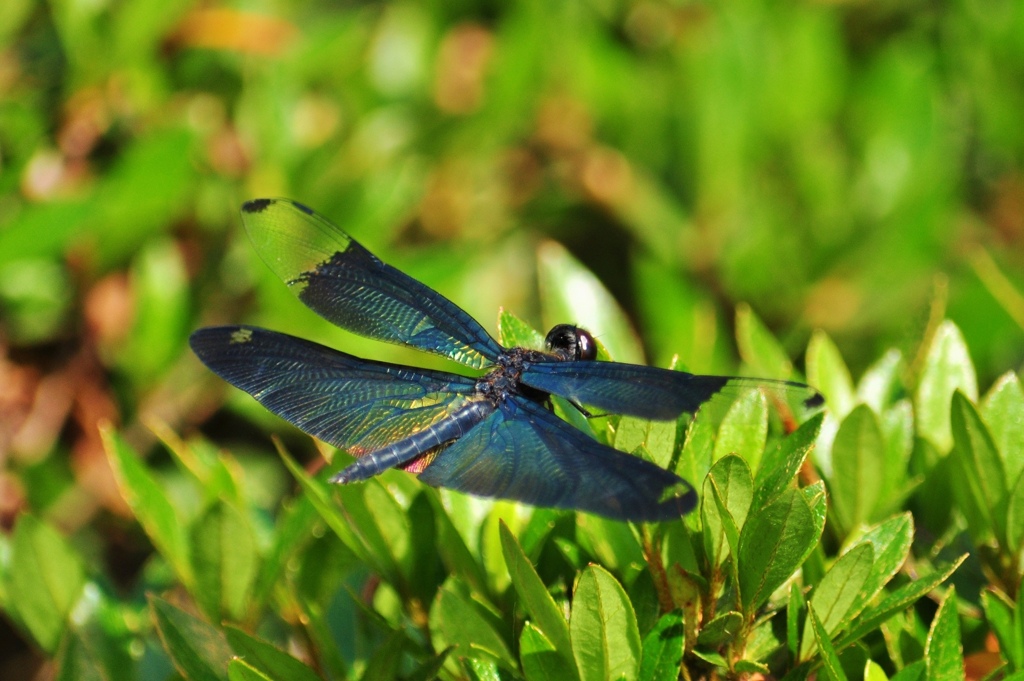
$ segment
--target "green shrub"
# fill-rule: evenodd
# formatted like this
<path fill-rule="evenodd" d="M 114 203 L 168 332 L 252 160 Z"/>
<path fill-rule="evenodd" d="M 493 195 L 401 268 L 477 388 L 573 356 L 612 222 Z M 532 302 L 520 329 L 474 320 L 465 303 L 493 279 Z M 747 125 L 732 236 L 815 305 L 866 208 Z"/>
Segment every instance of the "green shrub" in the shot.
<path fill-rule="evenodd" d="M 700 509 L 679 522 L 634 526 L 589 516 L 480 500 L 420 485 L 408 474 L 391 471 L 367 483 L 340 487 L 327 485 L 328 469 L 312 474 L 279 448 L 299 487 L 272 518 L 251 497 L 250 471 L 200 438 L 187 442 L 158 429 L 192 496 L 184 505 L 112 427 L 103 434 L 122 494 L 156 550 L 134 592 L 120 593 L 89 558 L 40 518 L 25 514 L 3 547 L 2 607 L 32 641 L 58 661 L 61 678 L 165 678 L 172 666 L 186 679 L 449 678 L 606 679 L 740 678 L 757 673 L 781 678 L 922 679 L 963 678 L 964 649 L 990 630 L 999 641 L 1006 674 L 1024 673 L 1023 613 L 1017 599 L 1024 537 L 1024 394 L 1017 376 L 1007 373 L 980 401 L 968 352 L 956 327 L 947 321 L 934 328 L 913 373 L 895 351 L 883 356 L 855 386 L 834 344 L 823 334 L 814 335 L 807 354 L 808 379 L 827 394 L 827 409 L 797 425 L 785 405 L 772 405 L 756 390 L 671 427 L 624 418 L 593 418 L 597 436 L 661 463 L 700 483 Z M 749 310 L 740 311 L 738 343 L 747 366 L 769 368 L 785 354 Z M 505 344 L 533 337 L 529 327 L 505 312 L 500 325 Z"/>

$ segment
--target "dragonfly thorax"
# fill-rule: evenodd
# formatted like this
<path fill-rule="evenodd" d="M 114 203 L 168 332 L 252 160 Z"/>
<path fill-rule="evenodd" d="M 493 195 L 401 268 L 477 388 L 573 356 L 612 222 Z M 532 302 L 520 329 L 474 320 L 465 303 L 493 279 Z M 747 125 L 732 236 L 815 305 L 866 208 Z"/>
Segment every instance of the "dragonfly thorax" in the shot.
<path fill-rule="evenodd" d="M 485 395 L 496 405 L 511 396 L 520 395 L 541 403 L 546 400 L 547 394 L 524 384 L 521 379 L 525 366 L 531 362 L 551 361 L 551 356 L 541 352 L 519 347 L 508 349 L 498 357 L 494 368 L 477 381 L 476 389 Z"/>

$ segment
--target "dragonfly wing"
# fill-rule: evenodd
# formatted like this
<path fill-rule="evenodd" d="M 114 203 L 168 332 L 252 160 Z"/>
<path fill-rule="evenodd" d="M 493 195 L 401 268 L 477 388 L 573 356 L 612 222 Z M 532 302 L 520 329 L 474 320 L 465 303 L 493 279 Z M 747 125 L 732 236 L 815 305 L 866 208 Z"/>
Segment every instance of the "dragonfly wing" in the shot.
<path fill-rule="evenodd" d="M 355 456 L 362 456 L 431 428 L 484 398 L 475 393 L 475 380 L 453 374 L 412 368 L 360 359 L 309 341 L 256 327 L 230 326 L 203 328 L 193 333 L 189 340 L 193 351 L 210 369 L 233 385 L 248 393 L 268 409 L 306 432 Z"/>
<path fill-rule="evenodd" d="M 619 520 L 640 522 L 676 519 L 694 508 L 697 498 L 694 488 L 676 475 L 644 460 L 618 451 L 602 444 L 562 420 L 538 404 L 522 399 L 504 401 L 498 410 L 441 453 L 420 475 L 420 479 L 428 484 L 481 496 L 512 499 L 538 506 L 576 509 Z"/>
<path fill-rule="evenodd" d="M 242 206 L 243 223 L 256 249 L 267 264 L 309 308 L 338 326 L 367 337 L 411 346 L 441 355 L 475 368 L 489 365 L 503 349 L 472 317 L 432 289 L 381 261 L 335 225 L 302 204 L 284 199 L 256 199 Z"/>
<path fill-rule="evenodd" d="M 607 412 L 658 420 L 672 420 L 684 413 L 692 413 L 719 392 L 736 392 L 753 388 L 764 389 L 786 397 L 795 395 L 808 409 L 822 404 L 821 395 L 810 386 L 796 382 L 736 377 L 699 375 L 647 366 L 601 361 L 534 362 L 523 371 L 522 382 L 540 390 L 562 396 L 581 404 L 590 405 Z"/>

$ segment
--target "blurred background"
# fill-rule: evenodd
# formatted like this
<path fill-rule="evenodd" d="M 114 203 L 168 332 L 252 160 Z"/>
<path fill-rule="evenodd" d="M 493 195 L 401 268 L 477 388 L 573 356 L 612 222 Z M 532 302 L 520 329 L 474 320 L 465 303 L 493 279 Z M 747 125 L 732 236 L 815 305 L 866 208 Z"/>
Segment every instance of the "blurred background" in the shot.
<path fill-rule="evenodd" d="M 589 319 L 559 319 L 539 302 L 547 295 L 572 295 L 571 273 L 588 269 L 608 288 L 641 340 L 647 357 L 625 348 L 617 357 L 666 365 L 674 355 L 694 372 L 738 371 L 732 329 L 737 305 L 748 304 L 782 340 L 798 367 L 811 331 L 822 328 L 834 339 L 856 376 L 891 345 L 913 359 L 930 320 L 948 316 L 962 328 L 984 385 L 1024 360 L 1024 3 L 1008 0 L 721 3 L 634 1 L 235 2 L 230 5 L 184 0 L 4 0 L 0 5 L 0 518 L 6 527 L 24 505 L 46 514 L 127 575 L 145 554 L 129 527 L 94 424 L 113 421 L 145 452 L 155 423 L 186 434 L 196 429 L 266 453 L 268 437 L 253 426 L 280 428 L 282 424 L 208 373 L 186 348 L 190 330 L 211 323 L 250 322 L 316 339 L 373 359 L 433 364 L 429 358 L 345 335 L 301 307 L 251 250 L 237 215 L 242 200 L 283 195 L 315 207 L 384 259 L 443 292 L 492 330 L 500 306 L 543 328 L 561 320 L 600 325 L 600 308 Z M 287 482 L 275 472 L 265 486 L 267 505 Z"/>

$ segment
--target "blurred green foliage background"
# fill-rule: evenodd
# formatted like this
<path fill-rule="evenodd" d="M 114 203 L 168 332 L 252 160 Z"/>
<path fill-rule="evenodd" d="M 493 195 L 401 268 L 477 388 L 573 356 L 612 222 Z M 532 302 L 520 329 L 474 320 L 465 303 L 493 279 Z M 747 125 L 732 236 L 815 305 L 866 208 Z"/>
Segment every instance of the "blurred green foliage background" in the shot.
<path fill-rule="evenodd" d="M 857 374 L 892 344 L 913 358 L 928 321 L 949 317 L 962 329 L 984 384 L 1024 358 L 1024 3 L 1007 0 L 720 3 L 595 0 L 588 2 L 241 2 L 223 5 L 182 0 L 6 0 L 0 4 L 0 462 L 0 518 L 7 527 L 23 505 L 45 511 L 66 528 L 93 527 L 95 550 L 131 563 L 141 550 L 122 533 L 124 505 L 112 482 L 95 424 L 103 419 L 120 423 L 138 448 L 154 441 L 143 423 L 159 420 L 184 433 L 199 427 L 244 440 L 251 426 L 219 410 L 227 390 L 187 352 L 187 333 L 209 322 L 250 322 L 328 342 L 355 354 L 423 365 L 429 358 L 347 336 L 303 309 L 254 255 L 240 228 L 236 209 L 245 198 L 280 195 L 298 199 L 331 218 L 385 260 L 437 288 L 490 327 L 502 305 L 542 327 L 564 320 L 600 327 L 600 308 L 591 319 L 541 319 L 542 273 L 566 257 L 552 239 L 596 273 L 629 313 L 653 363 L 666 365 L 674 355 L 695 372 L 736 371 L 731 328 L 736 304 L 748 303 L 798 355 L 814 328 L 827 330 Z M 254 422 L 280 425 L 254 403 L 232 392 L 232 403 Z M 287 483 L 268 481 L 268 500 Z"/>

